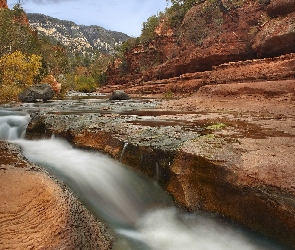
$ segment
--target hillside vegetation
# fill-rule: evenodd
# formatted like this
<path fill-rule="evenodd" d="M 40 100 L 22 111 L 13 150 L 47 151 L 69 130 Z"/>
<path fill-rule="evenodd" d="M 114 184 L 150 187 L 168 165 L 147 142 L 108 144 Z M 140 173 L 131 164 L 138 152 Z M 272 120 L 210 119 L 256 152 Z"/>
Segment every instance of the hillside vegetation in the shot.
<path fill-rule="evenodd" d="M 84 25 L 78 25 L 73 22 L 69 21 L 62 20 L 41 14 L 36 14 L 28 13 L 27 15 L 31 28 L 37 31 L 39 35 L 45 36 L 49 38 L 53 43 L 60 43 L 66 46 L 68 52 L 75 54 L 75 53 L 91 56 L 97 52 L 110 54 L 115 52 L 116 47 L 120 45 L 130 37 L 122 32 L 110 31 L 105 29 L 99 26 L 95 25 L 88 26 Z"/>
<path fill-rule="evenodd" d="M 72 22 L 62 21 L 39 14 L 26 14 L 19 3 L 12 9 L 4 8 L 0 9 L 0 83 L 1 101 L 9 101 L 18 99 L 18 94 L 25 88 L 33 84 L 44 82 L 54 84 L 58 81 L 62 87 L 58 95 L 63 95 L 69 90 L 74 90 L 86 92 L 95 91 L 97 87 L 104 84 L 106 79 L 104 73 L 109 63 L 113 60 L 116 49 L 128 36 L 119 32 L 108 31 L 98 26 L 78 26 Z"/>
<path fill-rule="evenodd" d="M 89 92 L 94 91 L 99 87 L 107 85 L 120 85 L 128 83 L 141 85 L 145 82 L 162 80 L 193 73 L 209 71 L 219 65 L 230 62 L 250 60 L 262 58 L 271 58 L 294 52 L 295 32 L 294 26 L 295 20 L 295 2 L 290 0 L 166 0 L 169 4 L 166 10 L 150 17 L 142 25 L 141 36 L 129 38 L 120 32 L 107 31 L 97 26 L 79 26 L 71 22 L 63 21 L 39 14 L 28 14 L 29 20 L 19 4 L 11 10 L 5 8 L 0 11 L 1 30 L 0 37 L 0 68 L 1 72 L 0 85 L 3 94 L 2 99 L 16 99 L 17 95 L 22 88 L 31 84 L 42 82 L 44 78 L 57 80 L 62 86 L 61 95 L 70 90 Z M 13 60 L 17 60 L 19 65 L 23 65 L 24 61 L 33 63 L 30 67 L 38 66 L 33 75 L 29 75 L 32 79 L 20 79 L 13 76 L 19 67 Z"/>
<path fill-rule="evenodd" d="M 141 85 L 145 82 L 163 80 L 191 73 L 210 71 L 215 67 L 224 63 L 276 57 L 295 52 L 294 44 L 295 40 L 295 2 L 290 0 L 183 0 L 170 0 L 171 5 L 165 12 L 151 17 L 143 24 L 142 35 L 138 38 L 131 38 L 122 45 L 120 56 L 107 69 L 107 85 L 117 85 L 132 84 Z"/>

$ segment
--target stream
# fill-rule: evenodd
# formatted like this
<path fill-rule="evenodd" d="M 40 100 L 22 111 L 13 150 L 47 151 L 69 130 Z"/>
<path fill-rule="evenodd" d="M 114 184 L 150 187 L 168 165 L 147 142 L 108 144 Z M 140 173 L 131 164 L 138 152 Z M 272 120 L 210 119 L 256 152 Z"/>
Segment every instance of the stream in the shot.
<path fill-rule="evenodd" d="M 191 213 L 183 212 L 176 208 L 168 195 L 155 181 L 137 173 L 120 163 L 101 153 L 92 151 L 75 148 L 63 139 L 57 138 L 34 140 L 28 140 L 24 139 L 26 128 L 30 120 L 30 115 L 25 111 L 10 109 L 0 109 L 0 140 L 6 140 L 19 145 L 25 157 L 31 162 L 45 168 L 48 172 L 67 185 L 90 211 L 98 218 L 106 222 L 115 233 L 117 239 L 112 249 L 119 250 L 129 249 L 134 250 L 177 250 L 181 249 L 188 250 L 217 250 L 221 249 L 232 250 L 258 250 L 285 249 L 270 240 L 231 223 L 220 219 L 219 217 L 199 212 Z"/>

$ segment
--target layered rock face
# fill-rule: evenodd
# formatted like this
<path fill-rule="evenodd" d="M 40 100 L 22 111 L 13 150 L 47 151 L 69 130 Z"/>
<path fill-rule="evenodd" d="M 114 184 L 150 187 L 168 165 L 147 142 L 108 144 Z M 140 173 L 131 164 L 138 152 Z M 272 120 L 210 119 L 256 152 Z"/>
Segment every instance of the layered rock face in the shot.
<path fill-rule="evenodd" d="M 15 145 L 0 141 L 0 177 L 1 187 L 0 198 L 1 202 L 0 207 L 0 249 L 106 249 L 111 249 L 112 241 L 112 237 L 104 225 L 96 220 L 77 200 L 70 192 L 63 188 L 52 179 L 44 172 L 35 166 L 31 165 L 21 156 L 20 151 Z"/>
<path fill-rule="evenodd" d="M 160 94 L 164 97 L 169 93 L 179 95 L 197 92 L 201 87 L 205 85 L 226 84 L 247 83 L 256 85 L 256 90 L 253 90 L 253 93 L 259 89 L 259 85 L 264 81 L 271 81 L 290 80 L 294 79 L 295 69 L 295 53 L 289 54 L 271 58 L 248 60 L 221 64 L 218 66 L 214 66 L 211 71 L 189 73 L 168 79 L 149 81 L 145 82 L 137 81 L 119 84 L 108 85 L 98 90 L 101 92 L 109 93 L 117 89 L 123 89 L 130 94 L 141 94 L 145 95 L 156 94 Z M 285 90 L 281 90 L 282 86 L 269 83 L 275 93 L 281 91 L 285 92 Z M 262 92 L 264 91 L 265 86 L 261 86 Z"/>
<path fill-rule="evenodd" d="M 207 1 L 197 5 L 187 12 L 182 24 L 180 31 L 181 35 L 177 34 L 167 27 L 162 23 L 156 31 L 156 38 L 148 44 L 143 45 L 139 45 L 127 53 L 123 61 L 113 64 L 108 70 L 108 85 L 138 81 L 142 82 L 159 80 L 173 77 L 177 77 L 183 74 L 209 70 L 214 66 L 229 62 L 269 57 L 273 57 L 295 52 L 293 44 L 295 40 L 294 23 L 294 2 L 290 0 L 279 0 L 265 1 L 250 0 L 243 3 L 243 4 L 231 9 L 226 13 L 222 13 L 218 8 L 209 10 Z"/>

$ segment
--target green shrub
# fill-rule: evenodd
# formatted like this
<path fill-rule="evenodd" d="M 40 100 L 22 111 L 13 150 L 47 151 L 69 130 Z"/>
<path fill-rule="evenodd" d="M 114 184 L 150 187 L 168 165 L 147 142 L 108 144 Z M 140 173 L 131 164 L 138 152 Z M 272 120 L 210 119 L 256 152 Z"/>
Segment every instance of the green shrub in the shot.
<path fill-rule="evenodd" d="M 117 51 L 116 56 L 118 57 L 122 57 L 131 49 L 135 46 L 139 44 L 140 43 L 140 39 L 138 38 L 132 38 L 134 37 L 127 39 L 126 41 L 116 48 L 116 53 Z"/>
<path fill-rule="evenodd" d="M 219 130 L 227 127 L 227 125 L 223 123 L 217 123 L 210 125 L 205 128 L 208 130 Z"/>
<path fill-rule="evenodd" d="M 163 97 L 166 99 L 172 99 L 174 95 L 174 94 L 170 89 L 168 90 L 164 93 L 163 92 Z"/>
<path fill-rule="evenodd" d="M 76 75 L 74 78 L 75 85 L 74 89 L 75 91 L 88 93 L 93 92 L 96 90 L 97 86 L 93 77 L 92 76 Z"/>

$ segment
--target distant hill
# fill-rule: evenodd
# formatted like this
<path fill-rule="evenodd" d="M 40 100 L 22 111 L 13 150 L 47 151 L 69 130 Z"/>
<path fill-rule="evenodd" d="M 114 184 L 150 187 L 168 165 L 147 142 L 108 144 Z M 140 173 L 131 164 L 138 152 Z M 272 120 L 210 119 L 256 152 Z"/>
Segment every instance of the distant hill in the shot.
<path fill-rule="evenodd" d="M 116 46 L 127 40 L 129 36 L 123 33 L 114 31 L 110 31 L 103 28 L 99 26 L 93 25 L 89 26 L 83 25 L 78 25 L 73 22 L 69 21 L 62 20 L 41 14 L 29 13 L 27 16 L 30 24 L 33 29 L 37 30 L 39 34 L 47 36 L 52 42 L 58 42 L 66 46 L 69 52 L 76 53 L 88 54 L 97 51 L 104 53 L 113 53 Z"/>

